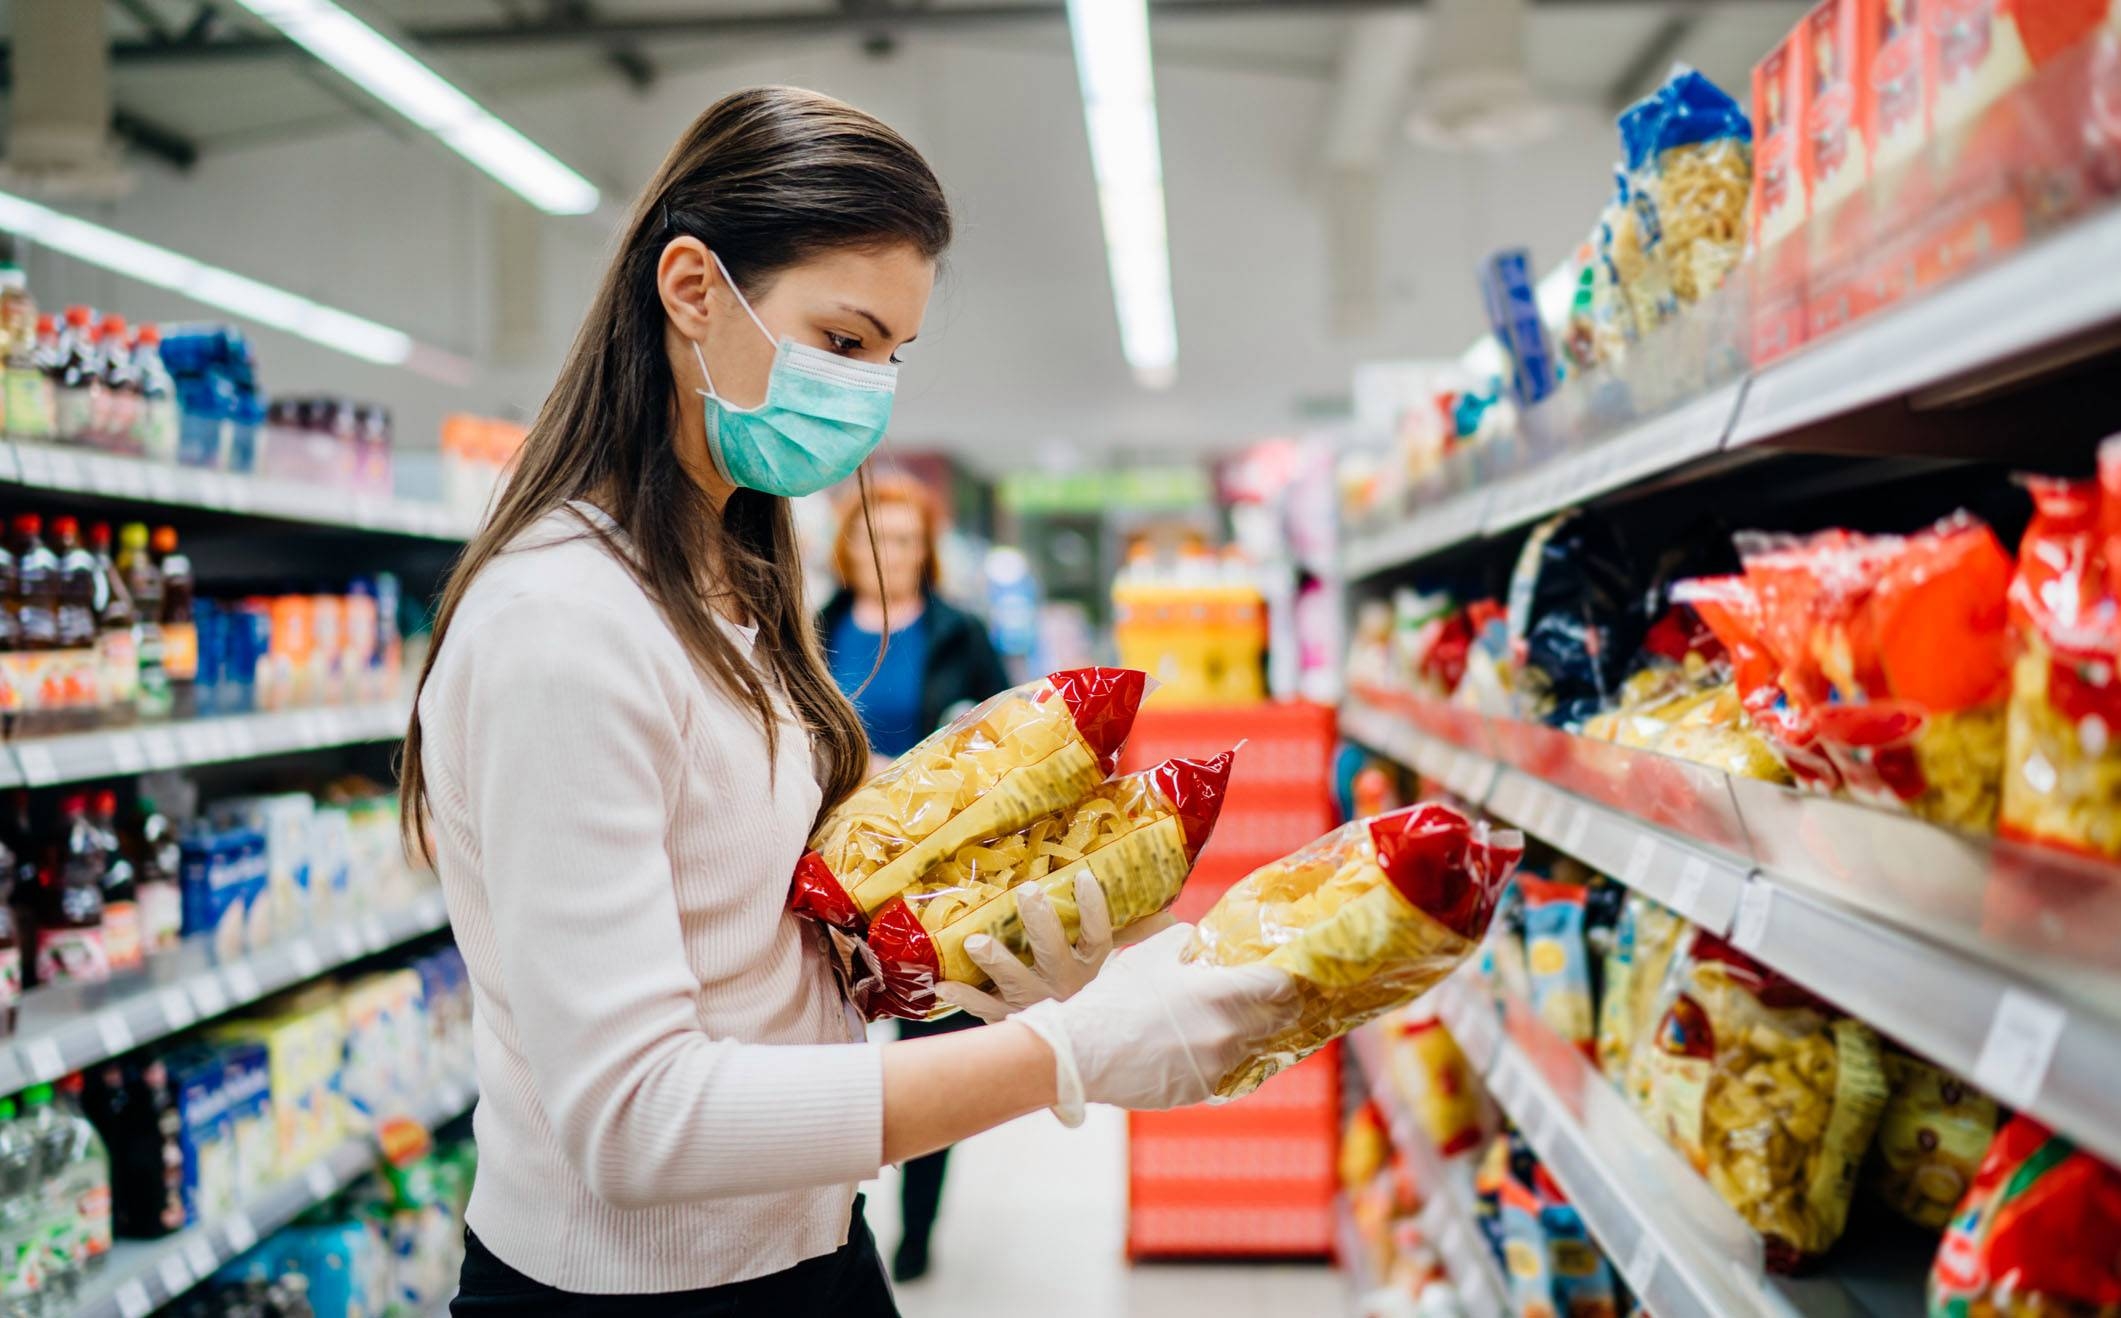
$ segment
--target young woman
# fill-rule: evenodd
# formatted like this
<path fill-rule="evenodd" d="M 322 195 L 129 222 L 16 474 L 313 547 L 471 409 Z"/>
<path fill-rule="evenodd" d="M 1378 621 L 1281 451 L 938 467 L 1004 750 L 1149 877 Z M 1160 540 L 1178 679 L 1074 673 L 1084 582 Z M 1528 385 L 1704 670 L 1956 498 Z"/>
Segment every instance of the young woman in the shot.
<path fill-rule="evenodd" d="M 867 1045 L 817 938 L 783 908 L 790 875 L 817 817 L 864 779 L 869 755 L 854 710 L 834 686 L 810 628 L 787 499 L 850 475 L 882 437 L 899 350 L 918 331 L 951 223 L 938 182 L 913 148 L 880 122 L 824 96 L 778 87 L 737 93 L 711 107 L 686 131 L 637 202 L 614 259 L 502 497 L 446 584 L 406 746 L 403 792 L 410 845 L 432 851 L 473 984 L 480 1156 L 457 1314 L 893 1314 L 853 1186 L 880 1168 L 1045 1106 L 1074 1118 L 1086 1100 L 1152 1108 L 1201 1101 L 1219 1073 L 1295 1010 L 1280 972 L 1181 965 L 1182 930 L 1170 930 L 1102 965 L 1111 940 L 1087 914 L 1078 948 L 1048 936 L 1032 970 L 1010 962 L 1001 997 L 967 997 L 988 1016 L 1023 1007 L 998 1028 Z"/>

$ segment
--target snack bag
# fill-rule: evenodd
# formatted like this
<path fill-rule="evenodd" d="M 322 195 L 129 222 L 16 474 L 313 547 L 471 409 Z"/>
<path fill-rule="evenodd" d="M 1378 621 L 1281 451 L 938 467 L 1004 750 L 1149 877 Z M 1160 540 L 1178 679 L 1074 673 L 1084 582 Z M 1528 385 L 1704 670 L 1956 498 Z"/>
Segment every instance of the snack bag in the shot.
<path fill-rule="evenodd" d="M 1499 1192 L 1499 1223 L 1511 1311 L 1519 1318 L 1560 1318 L 1547 1234 L 1542 1219 L 1542 1204 L 1538 1192 L 1512 1174 L 1505 1177 Z"/>
<path fill-rule="evenodd" d="M 1685 67 L 1675 71 L 1659 93 L 1664 108 L 1653 137 L 1656 206 L 1672 291 L 1683 306 L 1714 293 L 1744 253 L 1752 177 L 1751 123 L 1736 101 L 1699 72 Z"/>
<path fill-rule="evenodd" d="M 1918 1225 L 1934 1231 L 1946 1226 L 1971 1183 L 2000 1122 L 1996 1102 L 1951 1074 L 1897 1049 L 1889 1049 L 1883 1057 L 1891 1094 L 1879 1121 L 1870 1181 L 1885 1203 Z"/>
<path fill-rule="evenodd" d="M 1638 1110 L 1647 1110 L 1649 1085 L 1648 1052 L 1642 1042 L 1653 1035 L 1666 978 L 1690 927 L 1682 917 L 1646 895 L 1630 893 L 1622 919 L 1624 932 L 1616 938 L 1616 955 L 1625 956 L 1618 987 L 1610 968 L 1600 1017 L 1599 1064 L 1604 1074 L 1619 1086 Z"/>
<path fill-rule="evenodd" d="M 2121 1307 L 2121 1174 L 2022 1113 L 2006 1124 L 1990 1146 L 1970 1190 L 1940 1244 L 1929 1281 L 1929 1318 L 2111 1318 Z"/>
<path fill-rule="evenodd" d="M 1175 901 L 1195 859 L 1212 834 L 1226 792 L 1234 751 L 1207 760 L 1171 759 L 1147 770 L 1112 779 L 1065 808 L 1043 816 L 1021 829 L 967 843 L 950 853 L 873 915 L 866 940 L 879 965 L 880 982 L 862 1005 L 884 1014 L 916 1018 L 947 1013 L 931 991 L 938 978 L 985 988 L 990 978 L 963 950 L 969 936 L 985 933 L 1029 965 L 1032 951 L 1018 913 L 1016 889 L 1024 883 L 1040 885 L 1071 940 L 1079 931 L 1074 882 L 1087 871 L 1098 878 L 1115 931 L 1166 909 Z"/>
<path fill-rule="evenodd" d="M 790 908 L 841 929 L 854 930 L 935 864 L 974 839 L 1008 832 L 1080 798 L 1109 774 L 1145 694 L 1146 676 L 1135 669 L 1090 668 L 1062 671 L 995 695 L 927 737 L 827 816 L 795 871 Z"/>
<path fill-rule="evenodd" d="M 2036 510 L 2021 544 L 2009 598 L 2017 649 L 2011 673 L 1999 831 L 2008 836 L 2121 860 L 2121 728 L 2121 582 L 2116 582 L 2116 564 L 2121 562 L 2121 442 L 2110 441 L 2101 449 L 2101 482 L 2027 479 Z"/>
<path fill-rule="evenodd" d="M 1352 1028 L 1422 994 L 1461 964 L 1483 938 L 1500 893 L 1523 854 L 1523 838 L 1515 831 L 1494 831 L 1443 804 L 1425 803 L 1371 819 L 1354 821 L 1238 882 L 1200 919 L 1186 958 L 1227 965 L 1267 961 L 1295 977 L 1301 1009 L 1296 1023 L 1219 1081 L 1218 1095 L 1238 1096 Z"/>
<path fill-rule="evenodd" d="M 1435 1018 L 1394 1022 L 1391 1034 L 1395 1045 L 1389 1053 L 1398 1087 L 1410 1100 L 1416 1119 L 1440 1153 L 1447 1158 L 1474 1148 L 1481 1136 L 1480 1086 L 1469 1063 L 1448 1030 Z"/>
<path fill-rule="evenodd" d="M 1840 774 L 1819 743 L 1817 729 L 1805 709 L 1791 702 L 1779 683 L 1784 664 L 1770 644 L 1756 583 L 1744 576 L 1719 576 L 1680 581 L 1673 586 L 1672 598 L 1690 605 L 1723 645 L 1731 666 L 1733 689 L 1751 727 L 1780 765 L 1785 779 L 1821 794 L 1830 794 L 1840 787 Z"/>
<path fill-rule="evenodd" d="M 1788 1272 L 1827 1250 L 1842 1233 L 1862 1159 L 1887 1098 L 1878 1039 L 1866 1024 L 1848 1018 L 1704 931 L 1695 931 L 1685 964 L 1673 970 L 1655 1036 L 1643 1042 L 1649 1081 L 1647 1117 L 1763 1238 L 1769 1268 Z"/>
<path fill-rule="evenodd" d="M 1579 1211 L 1573 1207 L 1543 1170 L 1534 1180 L 1542 1195 L 1541 1223 L 1547 1241 L 1549 1269 L 1556 1305 L 1562 1318 L 1618 1318 L 1618 1292 L 1613 1271 L 1597 1244 L 1593 1241 Z"/>
<path fill-rule="evenodd" d="M 1637 571 L 1607 523 L 1579 509 L 1551 517 L 1530 533 L 1513 570 L 1507 600 L 1508 639 L 1517 663 L 1519 714 L 1560 727 L 1578 727 L 1604 709 L 1621 686 L 1629 660 L 1639 647 L 1644 627 L 1637 604 Z"/>
<path fill-rule="evenodd" d="M 1516 879 L 1525 896 L 1525 955 L 1530 978 L 1532 1004 L 1537 1015 L 1563 1040 L 1595 1057 L 1590 969 L 1585 934 L 1586 889 L 1579 885 L 1552 881 L 1526 872 Z"/>

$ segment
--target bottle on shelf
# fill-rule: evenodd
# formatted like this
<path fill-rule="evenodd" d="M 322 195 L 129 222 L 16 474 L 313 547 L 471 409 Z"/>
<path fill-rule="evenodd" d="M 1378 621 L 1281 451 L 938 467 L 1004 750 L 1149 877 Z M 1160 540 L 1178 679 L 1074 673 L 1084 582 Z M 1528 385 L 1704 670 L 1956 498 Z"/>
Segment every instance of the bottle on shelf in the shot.
<path fill-rule="evenodd" d="M 135 704 L 138 717 L 143 720 L 160 720 L 171 716 L 172 696 L 165 659 L 165 645 L 160 621 L 164 603 L 161 573 L 149 551 L 148 527 L 140 523 L 128 523 L 120 529 L 118 568 L 128 587 L 136 617 L 136 652 L 138 656 L 138 681 Z"/>
<path fill-rule="evenodd" d="M 110 1161 L 107 1146 L 83 1109 L 84 1077 L 77 1072 L 60 1080 L 54 1110 L 67 1135 L 66 1156 L 56 1195 L 55 1216 L 71 1233 L 83 1273 L 96 1266 L 110 1252 L 113 1242 L 113 1214 Z"/>
<path fill-rule="evenodd" d="M 151 1054 L 136 1054 L 128 1059 L 107 1061 L 88 1075 L 83 1107 L 103 1139 L 110 1157 L 115 1233 L 123 1237 L 147 1239 L 163 1237 L 183 1229 L 188 1221 L 183 1197 L 184 1161 L 182 1120 L 165 1061 Z"/>
<path fill-rule="evenodd" d="M 49 438 L 50 408 L 47 385 L 38 360 L 40 318 L 21 269 L 11 266 L 0 267 L 0 339 L 4 339 L 5 386 L 0 395 L 4 399 L 5 433 L 11 437 L 29 439 Z"/>
<path fill-rule="evenodd" d="M 101 378 L 99 420 L 94 442 L 96 446 L 113 452 L 137 454 L 134 437 L 141 406 L 140 382 L 132 358 L 127 323 L 121 316 L 113 314 L 105 317 L 97 333 L 97 355 Z"/>
<path fill-rule="evenodd" d="M 133 363 L 139 386 L 140 403 L 135 424 L 132 450 L 151 461 L 172 464 L 177 460 L 180 424 L 174 382 L 160 354 L 161 334 L 155 325 L 145 324 L 137 332 L 133 349 Z"/>
<path fill-rule="evenodd" d="M 190 560 L 179 550 L 177 532 L 172 526 L 156 527 L 152 543 L 156 564 L 162 580 L 161 624 L 163 659 L 171 694 L 172 716 L 183 718 L 197 714 L 198 643 L 193 616 L 193 579 Z"/>
<path fill-rule="evenodd" d="M 15 580 L 11 608 L 16 620 L 15 687 L 23 700 L 18 731 L 38 736 L 51 730 L 57 705 L 51 683 L 56 668 L 52 661 L 58 642 L 59 563 L 42 538 L 43 520 L 35 514 L 21 514 L 13 520 L 11 549 L 15 562 Z"/>
<path fill-rule="evenodd" d="M 41 1230 L 43 1220 L 41 1151 L 31 1127 L 23 1118 L 15 1099 L 0 1100 L 0 1307 L 11 1314 L 33 1314 L 44 1283 L 44 1249 Z"/>
<path fill-rule="evenodd" d="M 83 304 L 68 307 L 56 344 L 57 367 L 53 440 L 64 443 L 89 443 L 97 417 L 103 380 L 95 346 L 93 310 Z"/>
<path fill-rule="evenodd" d="M 17 864 L 14 851 L 0 843 L 0 1037 L 12 1037 L 16 1027 L 24 982 L 24 941 L 13 903 Z"/>
<path fill-rule="evenodd" d="M 136 615 L 130 591 L 112 556 L 112 532 L 108 523 L 97 522 L 90 528 L 90 547 L 97 574 L 96 619 L 96 648 L 102 699 L 102 721 L 120 726 L 137 718 L 136 700 L 140 682 L 140 663 Z"/>
<path fill-rule="evenodd" d="M 124 838 L 126 853 L 133 867 L 144 951 L 152 955 L 177 946 L 182 934 L 181 864 L 182 854 L 180 831 L 151 798 L 143 796 L 139 802 L 139 818 L 135 828 Z"/>
<path fill-rule="evenodd" d="M 107 982 L 111 969 L 104 929 L 103 854 L 89 819 L 86 795 L 77 792 L 63 800 L 61 838 L 52 862 L 40 875 L 41 895 L 37 934 L 36 982 Z"/>
<path fill-rule="evenodd" d="M 0 537 L 0 713 L 12 731 L 17 731 L 27 694 L 21 683 L 23 675 L 19 658 L 18 576 L 12 546 Z"/>
<path fill-rule="evenodd" d="M 100 1138 L 84 1118 L 61 1107 L 53 1085 L 39 1084 L 24 1092 L 22 1120 L 37 1151 L 38 1181 L 36 1211 L 44 1257 L 43 1294 L 45 1314 L 71 1313 L 90 1262 L 109 1250 L 109 1161 Z"/>
<path fill-rule="evenodd" d="M 147 950 L 138 898 L 136 868 L 123 848 L 118 829 L 116 792 L 108 787 L 97 791 L 88 819 L 103 861 L 103 921 L 105 945 L 113 975 L 138 969 L 144 964 Z"/>
<path fill-rule="evenodd" d="M 101 577 L 94 557 L 81 540 L 77 518 L 63 514 L 53 519 L 53 550 L 58 562 L 57 646 L 54 657 L 56 673 L 51 685 L 59 702 L 53 725 L 68 730 L 91 728 L 99 722 L 105 699 L 98 646 L 97 599 Z"/>

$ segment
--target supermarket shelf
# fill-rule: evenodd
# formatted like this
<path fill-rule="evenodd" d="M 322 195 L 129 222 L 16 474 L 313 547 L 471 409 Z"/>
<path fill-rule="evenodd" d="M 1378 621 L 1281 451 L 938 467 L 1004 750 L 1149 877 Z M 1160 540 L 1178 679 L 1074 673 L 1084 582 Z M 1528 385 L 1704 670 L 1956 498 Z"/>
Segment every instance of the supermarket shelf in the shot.
<path fill-rule="evenodd" d="M 119 1241 L 81 1295 L 74 1312 L 82 1318 L 141 1318 L 205 1282 L 218 1268 L 250 1249 L 259 1239 L 288 1224 L 309 1208 L 329 1199 L 375 1168 L 379 1152 L 373 1136 L 348 1138 L 302 1174 L 279 1183 L 232 1212 L 157 1241 Z M 430 1130 L 462 1115 L 475 1102 L 476 1088 L 468 1074 L 438 1084 L 412 1115 Z"/>
<path fill-rule="evenodd" d="M 1348 1036 L 1349 1046 L 1372 1097 L 1388 1123 L 1392 1142 L 1413 1164 L 1424 1202 L 1417 1219 L 1423 1236 L 1436 1251 L 1471 1318 L 1506 1318 L 1509 1290 L 1500 1266 L 1479 1230 L 1468 1164 L 1447 1160 L 1415 1122 L 1385 1066 L 1378 1025 L 1361 1026 Z"/>
<path fill-rule="evenodd" d="M 216 957 L 210 936 L 194 935 L 176 949 L 151 958 L 144 969 L 103 984 L 57 985 L 32 990 L 23 995 L 15 1036 L 0 1048 L 0 1093 L 7 1093 L 72 1072 L 254 1002 L 290 986 L 447 927 L 448 914 L 440 893 L 432 890 L 404 907 L 358 917 L 282 941 L 234 960 Z"/>
<path fill-rule="evenodd" d="M 1799 1312 L 1766 1276 L 1760 1240 L 1684 1161 L 1650 1131 L 1573 1048 L 1541 1048 L 1537 1059 L 1502 1027 L 1477 980 L 1462 972 L 1437 990 L 1439 1011 L 1456 1038 L 1468 1034 L 1490 1038 L 1494 1051 L 1486 1072 L 1488 1088 L 1582 1215 L 1589 1231 L 1646 1306 L 1664 1318 L 1791 1318 Z"/>
<path fill-rule="evenodd" d="M 402 736 L 410 712 L 405 704 L 391 701 L 362 704 L 222 716 L 20 740 L 9 744 L 0 759 L 0 786 L 34 787 L 126 776 L 148 771 L 256 758 L 322 748 L 391 740 Z"/>
<path fill-rule="evenodd" d="M 2110 1159 L 2121 1160 L 2121 1094 L 2110 1084 L 2121 1063 L 2121 870 L 2055 851 L 1966 836 L 1907 816 L 1723 775 L 1700 766 L 1418 700 L 1397 700 L 1389 710 L 1356 698 L 1343 708 L 1345 734 L 1453 787 L 1473 802 L 1677 910 L 2017 1108 L 2028 1110 Z"/>
<path fill-rule="evenodd" d="M 158 507 L 200 509 L 268 519 L 443 541 L 466 540 L 472 530 L 440 502 L 397 498 L 263 477 L 164 464 L 69 446 L 14 442 L 0 446 L 0 477 L 30 489 L 82 495 Z"/>

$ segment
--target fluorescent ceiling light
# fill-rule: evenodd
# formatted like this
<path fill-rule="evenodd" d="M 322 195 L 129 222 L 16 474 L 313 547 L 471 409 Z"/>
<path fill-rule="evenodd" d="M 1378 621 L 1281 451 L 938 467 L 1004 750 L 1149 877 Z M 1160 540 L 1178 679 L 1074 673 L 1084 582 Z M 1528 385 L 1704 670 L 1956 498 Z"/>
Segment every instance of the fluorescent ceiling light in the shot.
<path fill-rule="evenodd" d="M 1068 0 L 1068 11 L 1123 351 L 1139 382 L 1150 388 L 1167 388 L 1176 378 L 1177 341 L 1149 40 L 1146 0 Z"/>
<path fill-rule="evenodd" d="M 255 280 L 6 193 L 0 193 L 0 229 L 140 282 L 162 287 L 253 321 L 280 329 L 367 361 L 385 365 L 404 365 L 413 354 L 414 342 L 406 333 Z"/>
<path fill-rule="evenodd" d="M 246 8 L 540 210 L 557 215 L 587 214 L 598 206 L 599 191 L 592 183 L 502 120 L 387 36 L 330 0 L 240 0 Z"/>

